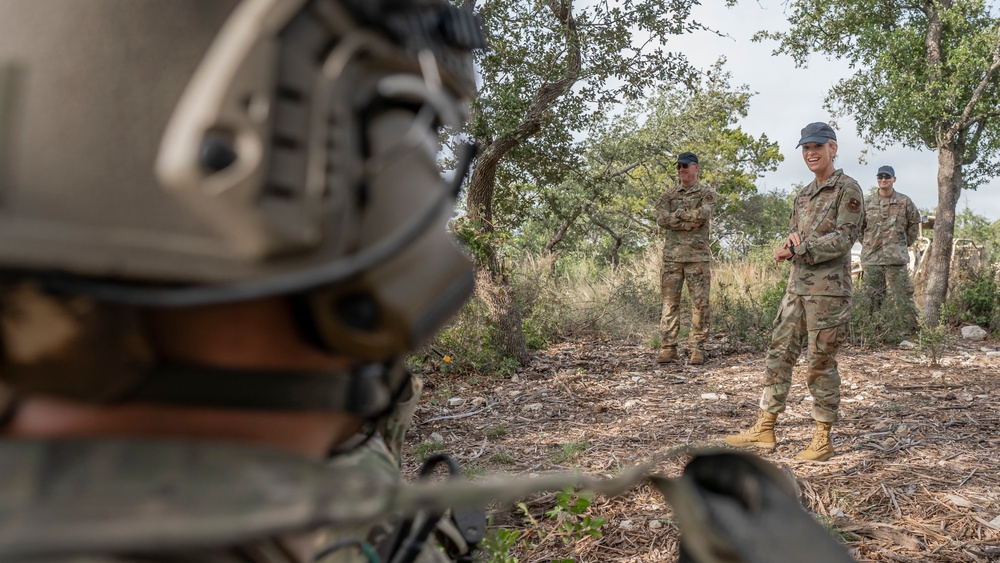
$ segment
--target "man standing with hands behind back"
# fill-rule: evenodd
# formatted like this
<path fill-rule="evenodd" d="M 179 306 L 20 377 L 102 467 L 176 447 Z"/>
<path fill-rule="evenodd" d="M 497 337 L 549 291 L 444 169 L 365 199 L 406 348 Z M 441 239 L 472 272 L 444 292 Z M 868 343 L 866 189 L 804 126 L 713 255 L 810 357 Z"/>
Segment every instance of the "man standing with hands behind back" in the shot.
<path fill-rule="evenodd" d="M 676 163 L 680 184 L 669 188 L 659 197 L 654 206 L 657 214 L 657 221 L 664 238 L 661 273 L 662 312 L 660 324 L 661 336 L 661 352 L 656 360 L 659 364 L 677 361 L 676 339 L 679 332 L 679 310 L 682 285 L 686 280 L 692 304 L 692 324 L 690 336 L 690 364 L 701 365 L 705 362 L 704 347 L 710 321 L 709 305 L 711 252 L 709 242 L 710 219 L 718 196 L 714 190 L 699 183 L 699 159 L 693 152 L 684 152 L 679 155 Z"/>
<path fill-rule="evenodd" d="M 883 304 L 888 283 L 890 299 L 896 302 L 896 310 L 903 313 L 907 331 L 911 332 L 917 329 L 917 313 L 913 298 L 914 288 L 907 269 L 909 261 L 908 247 L 914 243 L 919 235 L 920 223 L 920 213 L 910 198 L 894 189 L 896 179 L 893 166 L 881 166 L 877 171 L 878 194 L 867 202 L 865 218 L 862 228 L 862 249 L 861 258 L 864 274 L 863 289 L 870 299 L 874 310 L 879 310 Z"/>

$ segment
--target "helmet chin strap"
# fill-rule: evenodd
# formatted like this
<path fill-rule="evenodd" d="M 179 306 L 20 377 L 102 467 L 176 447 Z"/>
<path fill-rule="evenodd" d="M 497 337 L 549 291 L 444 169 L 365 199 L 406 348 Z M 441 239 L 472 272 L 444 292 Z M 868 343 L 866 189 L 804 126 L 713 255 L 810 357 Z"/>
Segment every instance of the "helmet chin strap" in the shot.
<path fill-rule="evenodd" d="M 348 413 L 371 420 L 383 417 L 407 389 L 411 375 L 400 360 L 385 364 L 367 364 L 351 370 L 331 371 L 230 369 L 198 365 L 157 365 L 150 368 L 133 388 L 111 402 L 126 401 L 132 403 L 143 402 L 190 407 L 275 411 L 335 411 Z"/>

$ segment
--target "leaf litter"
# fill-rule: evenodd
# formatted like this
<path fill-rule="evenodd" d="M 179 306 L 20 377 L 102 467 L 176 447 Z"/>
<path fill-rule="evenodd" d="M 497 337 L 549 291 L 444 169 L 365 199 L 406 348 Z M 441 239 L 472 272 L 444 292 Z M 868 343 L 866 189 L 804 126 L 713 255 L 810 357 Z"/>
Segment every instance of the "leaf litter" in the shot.
<path fill-rule="evenodd" d="M 841 420 L 834 425 L 835 457 L 824 463 L 793 462 L 793 456 L 807 445 L 812 435 L 811 400 L 805 386 L 802 360 L 797 365 L 787 408 L 776 424 L 777 449 L 757 454 L 791 471 L 798 483 L 805 507 L 863 562 L 904 562 L 927 561 L 972 562 L 1000 561 L 1000 356 L 983 353 L 985 343 L 953 342 L 933 368 L 917 350 L 844 348 L 838 356 L 842 381 Z M 435 434 L 444 437 L 443 448 L 465 467 L 467 476 L 528 474 L 545 471 L 579 469 L 595 475 L 614 476 L 629 466 L 660 458 L 658 471 L 669 476 L 679 475 L 686 459 L 668 455 L 680 446 L 722 446 L 722 436 L 745 429 L 755 420 L 764 354 L 713 355 L 705 365 L 655 364 L 656 350 L 634 342 L 591 340 L 560 343 L 538 353 L 530 364 L 509 377 L 424 374 L 425 389 L 408 438 L 404 473 L 412 477 L 418 470 L 417 448 Z M 534 547 L 524 540 L 511 551 L 522 563 L 551 560 L 648 562 L 677 560 L 678 533 L 670 507 L 654 489 L 644 485 L 618 498 L 594 497 L 589 512 L 606 520 L 600 538 L 588 536 L 571 542 L 548 542 Z M 517 506 L 489 506 L 492 527 L 528 531 L 529 521 Z M 536 520 L 552 507 L 553 494 L 524 500 Z"/>

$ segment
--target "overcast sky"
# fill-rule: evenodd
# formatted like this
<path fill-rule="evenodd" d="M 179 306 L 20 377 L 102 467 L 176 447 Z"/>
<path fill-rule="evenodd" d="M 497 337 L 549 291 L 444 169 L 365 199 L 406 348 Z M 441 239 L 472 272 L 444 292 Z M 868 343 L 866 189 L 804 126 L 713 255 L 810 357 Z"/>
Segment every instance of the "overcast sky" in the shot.
<path fill-rule="evenodd" d="M 753 43 L 750 38 L 759 29 L 779 30 L 788 28 L 781 0 L 744 0 L 736 7 L 727 10 L 718 0 L 704 0 L 706 4 L 695 9 L 693 18 L 730 36 L 722 38 L 702 33 L 675 38 L 667 45 L 671 50 L 683 52 L 696 67 L 707 68 L 721 56 L 725 56 L 734 85 L 747 84 L 754 93 L 748 117 L 740 123 L 743 130 L 756 136 L 766 133 L 770 140 L 778 142 L 785 159 L 775 172 L 767 172 L 758 183 L 759 191 L 789 190 L 793 184 L 812 180 L 796 146 L 801 128 L 809 122 L 832 120 L 823 107 L 824 96 L 834 83 L 851 74 L 847 63 L 814 56 L 806 69 L 796 68 L 789 55 L 771 55 L 775 42 Z M 920 209 L 935 209 L 937 204 L 937 157 L 935 152 L 914 150 L 895 145 L 884 151 L 870 150 L 864 164 L 859 163 L 859 156 L 866 147 L 859 137 L 853 120 L 838 119 L 838 166 L 859 182 L 865 193 L 876 184 L 875 178 L 878 167 L 885 164 L 893 165 L 897 176 L 896 189 L 908 195 Z M 975 212 L 992 220 L 1000 219 L 1000 179 L 995 179 L 975 190 L 964 190 L 958 206 L 958 212 L 967 206 Z"/>

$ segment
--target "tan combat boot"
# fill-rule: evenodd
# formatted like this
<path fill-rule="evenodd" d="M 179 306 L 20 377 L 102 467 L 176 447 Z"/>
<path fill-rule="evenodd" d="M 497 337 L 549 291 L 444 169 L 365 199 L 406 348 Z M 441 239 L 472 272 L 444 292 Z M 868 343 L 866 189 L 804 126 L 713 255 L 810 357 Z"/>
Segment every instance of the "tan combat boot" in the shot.
<path fill-rule="evenodd" d="M 704 351 L 699 348 L 692 349 L 689 361 L 689 364 L 694 365 L 704 365 L 705 361 Z"/>
<path fill-rule="evenodd" d="M 758 418 L 755 424 L 749 429 L 739 434 L 726 436 L 725 441 L 726 444 L 733 447 L 746 447 L 751 446 L 769 450 L 773 450 L 776 446 L 776 441 L 774 433 L 774 427 L 777 415 L 760 409 L 758 413 Z"/>
<path fill-rule="evenodd" d="M 834 452 L 830 433 L 833 422 L 821 422 L 817 421 L 812 440 L 807 448 L 797 454 L 794 459 L 810 461 L 824 461 L 833 456 Z"/>
<path fill-rule="evenodd" d="M 675 362 L 678 358 L 676 347 L 663 347 L 660 353 L 656 360 L 657 363 L 662 364 Z"/>

